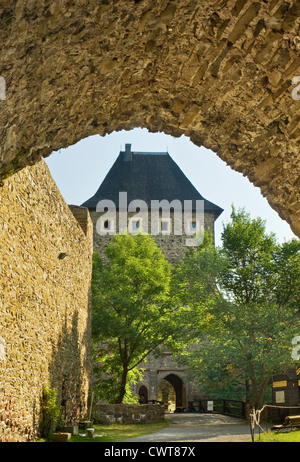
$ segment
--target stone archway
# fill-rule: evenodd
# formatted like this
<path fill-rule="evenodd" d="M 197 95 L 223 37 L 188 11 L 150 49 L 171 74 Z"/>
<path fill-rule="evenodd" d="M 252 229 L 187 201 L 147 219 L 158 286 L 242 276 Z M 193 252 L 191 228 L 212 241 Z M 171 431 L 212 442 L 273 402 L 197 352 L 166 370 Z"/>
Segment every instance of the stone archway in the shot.
<path fill-rule="evenodd" d="M 144 385 L 142 385 L 139 389 L 138 393 L 139 397 L 139 403 L 142 404 L 147 404 L 148 400 L 148 390 L 146 386 Z"/>
<path fill-rule="evenodd" d="M 271 0 L 267 1 L 237 0 L 198 2 L 194 0 L 135 0 L 110 2 L 94 0 L 76 2 L 59 0 L 4 1 L 0 5 L 1 81 L 5 80 L 5 100 L 0 90 L 0 175 L 2 179 L 58 149 L 68 146 L 92 134 L 104 135 L 116 130 L 146 127 L 151 131 L 163 131 L 174 136 L 187 135 L 195 145 L 202 145 L 214 151 L 234 169 L 240 171 L 259 187 L 273 208 L 289 223 L 296 234 L 300 237 L 299 169 L 299 103 L 295 77 L 300 73 L 299 0 Z"/>
<path fill-rule="evenodd" d="M 175 393 L 175 412 L 177 411 L 178 412 L 183 411 L 186 406 L 186 390 L 185 385 L 183 381 L 179 376 L 179 375 L 172 373 L 171 373 L 167 375 L 162 379 L 170 383 L 174 389 Z"/>

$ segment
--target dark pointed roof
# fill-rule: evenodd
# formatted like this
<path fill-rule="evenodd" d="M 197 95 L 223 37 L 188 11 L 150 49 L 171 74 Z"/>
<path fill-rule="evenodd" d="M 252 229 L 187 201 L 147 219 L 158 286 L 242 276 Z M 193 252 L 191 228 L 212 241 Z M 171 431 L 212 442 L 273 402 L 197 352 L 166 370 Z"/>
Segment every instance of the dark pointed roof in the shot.
<path fill-rule="evenodd" d="M 192 200 L 194 209 L 196 204 L 196 200 L 204 200 L 204 208 L 205 212 L 213 212 L 215 215 L 215 219 L 223 212 L 222 208 L 203 198 L 167 152 L 135 152 L 131 151 L 131 145 L 125 145 L 125 151 L 121 151 L 118 157 L 94 196 L 93 196 L 81 205 L 91 210 L 95 210 L 99 201 L 105 199 L 112 200 L 118 210 L 119 198 L 119 192 L 127 192 L 128 204 L 135 199 L 146 201 L 149 211 L 151 207 L 151 200 L 161 200 L 165 199 L 170 202 L 178 198 L 182 203 L 183 207 L 183 200 Z"/>

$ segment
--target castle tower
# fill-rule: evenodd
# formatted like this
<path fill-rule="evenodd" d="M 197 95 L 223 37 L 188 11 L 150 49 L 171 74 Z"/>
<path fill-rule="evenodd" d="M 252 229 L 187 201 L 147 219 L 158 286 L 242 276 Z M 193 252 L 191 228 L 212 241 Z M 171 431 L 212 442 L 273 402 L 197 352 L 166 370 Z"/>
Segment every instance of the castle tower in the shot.
<path fill-rule="evenodd" d="M 196 245 L 192 239 L 204 229 L 209 230 L 214 235 L 214 222 L 224 210 L 203 198 L 167 152 L 132 152 L 130 144 L 125 144 L 125 150 L 121 152 L 96 193 L 81 205 L 88 208 L 94 225 L 94 250 L 103 255 L 105 248 L 113 235 L 127 228 L 130 233 L 138 232 L 142 229 L 155 237 L 156 242 L 168 260 L 172 263 L 181 258 L 189 245 Z"/>
<path fill-rule="evenodd" d="M 126 230 L 133 234 L 142 230 L 154 236 L 157 244 L 161 249 L 167 259 L 172 263 L 183 257 L 190 245 L 197 245 L 196 237 L 204 230 L 210 231 L 214 238 L 214 223 L 223 211 L 220 207 L 203 198 L 167 152 L 141 152 L 131 151 L 131 144 L 125 144 L 125 151 L 121 151 L 115 162 L 97 191 L 92 197 L 81 205 L 89 209 L 94 228 L 93 248 L 104 258 L 105 249 L 114 234 Z M 149 356 L 146 363 L 141 366 L 145 369 L 143 380 L 135 386 L 135 393 L 140 395 L 141 401 L 158 400 L 159 390 L 168 385 L 173 387 L 176 397 L 176 409 L 180 410 L 192 403 L 197 403 L 198 391 L 191 379 L 187 367 L 178 364 L 170 351 L 165 349 L 162 356 L 158 358 Z"/>

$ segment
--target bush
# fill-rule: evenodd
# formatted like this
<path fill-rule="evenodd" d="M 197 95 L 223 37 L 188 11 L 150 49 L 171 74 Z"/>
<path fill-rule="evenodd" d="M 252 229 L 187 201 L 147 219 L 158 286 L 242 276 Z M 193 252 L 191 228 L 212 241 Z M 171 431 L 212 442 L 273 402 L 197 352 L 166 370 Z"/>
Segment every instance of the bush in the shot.
<path fill-rule="evenodd" d="M 48 387 L 44 387 L 43 393 L 42 410 L 43 415 L 42 426 L 42 436 L 50 440 L 59 423 L 61 415 L 62 408 L 57 402 L 57 389 L 52 389 Z"/>

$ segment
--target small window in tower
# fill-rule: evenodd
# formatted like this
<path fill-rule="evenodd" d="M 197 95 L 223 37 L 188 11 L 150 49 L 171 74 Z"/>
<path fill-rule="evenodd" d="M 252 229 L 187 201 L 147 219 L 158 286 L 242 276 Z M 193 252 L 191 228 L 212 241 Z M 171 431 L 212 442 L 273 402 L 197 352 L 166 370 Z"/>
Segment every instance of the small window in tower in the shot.
<path fill-rule="evenodd" d="M 185 231 L 187 235 L 192 235 L 200 232 L 200 225 L 199 220 L 198 220 L 194 218 L 188 220 L 185 223 Z"/>
<path fill-rule="evenodd" d="M 129 224 L 129 228 L 130 232 L 135 233 L 142 230 L 142 219 L 140 218 L 131 218 Z"/>
<path fill-rule="evenodd" d="M 197 228 L 197 224 L 196 220 L 192 220 L 190 223 L 190 231 L 193 232 L 193 231 L 196 232 Z"/>
<path fill-rule="evenodd" d="M 160 222 L 160 232 L 163 234 L 169 234 L 170 232 L 171 227 L 170 220 L 168 219 L 161 219 Z"/>
<path fill-rule="evenodd" d="M 110 228 L 111 223 L 110 222 L 109 220 L 105 220 L 103 225 L 104 229 L 109 230 Z"/>
<path fill-rule="evenodd" d="M 138 220 L 132 222 L 132 227 L 133 231 L 136 230 L 138 230 L 140 227 L 140 221 Z"/>
<path fill-rule="evenodd" d="M 101 216 L 97 222 L 96 227 L 97 232 L 101 234 L 102 235 L 110 234 L 114 234 L 115 232 L 115 220 L 111 218 L 107 218 L 107 216 L 103 216 L 102 218 Z"/>

